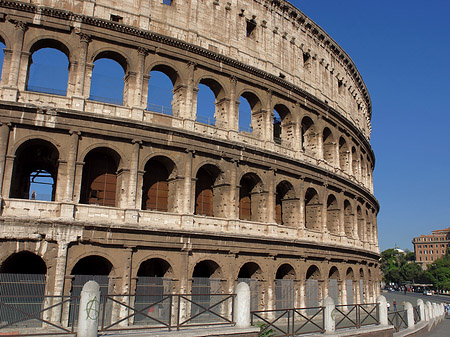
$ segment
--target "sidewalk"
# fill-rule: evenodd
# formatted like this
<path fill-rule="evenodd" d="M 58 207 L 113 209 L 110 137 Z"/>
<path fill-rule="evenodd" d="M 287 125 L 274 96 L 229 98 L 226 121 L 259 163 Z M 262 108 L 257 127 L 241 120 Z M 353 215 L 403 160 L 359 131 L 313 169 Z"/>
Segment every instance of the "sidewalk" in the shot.
<path fill-rule="evenodd" d="M 450 316 L 447 315 L 446 318 L 433 329 L 430 332 L 424 333 L 419 334 L 418 337 L 440 337 L 449 336 L 450 332 Z"/>

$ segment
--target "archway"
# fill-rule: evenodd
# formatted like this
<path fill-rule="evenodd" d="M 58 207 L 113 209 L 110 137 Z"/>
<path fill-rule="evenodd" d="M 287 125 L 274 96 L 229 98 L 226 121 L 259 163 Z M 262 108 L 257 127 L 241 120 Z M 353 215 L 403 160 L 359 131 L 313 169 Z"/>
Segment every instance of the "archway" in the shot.
<path fill-rule="evenodd" d="M 292 184 L 286 181 L 282 181 L 277 185 L 276 190 L 275 218 L 276 223 L 290 227 L 294 227 L 297 221 L 296 220 L 297 212 L 296 202 L 298 202 L 298 198 L 296 198 L 294 190 Z"/>
<path fill-rule="evenodd" d="M 238 282 L 244 282 L 248 284 L 250 288 L 251 297 L 250 300 L 250 304 L 251 310 L 258 310 L 258 305 L 260 296 L 259 289 L 259 281 L 262 281 L 262 271 L 259 265 L 253 262 L 247 262 L 240 268 L 238 276 Z"/>
<path fill-rule="evenodd" d="M 220 169 L 216 166 L 207 164 L 202 166 L 197 172 L 196 176 L 195 199 L 195 207 L 194 214 L 200 215 L 211 216 L 215 216 L 220 215 L 217 213 L 223 210 L 218 209 L 220 203 L 219 201 L 222 196 L 217 186 L 216 188 L 216 183 L 221 173 Z"/>
<path fill-rule="evenodd" d="M 340 210 L 338 207 L 336 198 L 334 195 L 330 194 L 328 197 L 327 202 L 327 228 L 329 232 L 330 233 L 335 235 L 339 234 L 339 220 Z"/>
<path fill-rule="evenodd" d="M 258 220 L 262 221 L 264 217 L 263 214 L 260 214 L 260 209 L 262 198 L 260 193 L 262 188 L 262 183 L 259 177 L 255 174 L 251 173 L 247 173 L 242 177 L 240 181 L 239 198 L 239 219 L 244 220 L 258 221 Z"/>
<path fill-rule="evenodd" d="M 336 146 L 333 135 L 330 129 L 326 127 L 323 131 L 323 159 L 329 163 L 330 165 L 334 165 L 335 164 L 336 152 Z"/>
<path fill-rule="evenodd" d="M 340 304 L 340 298 L 339 293 L 340 293 L 338 281 L 339 281 L 340 277 L 337 267 L 334 266 L 330 268 L 330 269 L 328 277 L 328 293 L 331 298 L 333 298 L 334 302 L 336 305 Z"/>
<path fill-rule="evenodd" d="M 319 196 L 314 188 L 308 188 L 305 194 L 305 198 L 304 202 L 305 208 L 305 228 L 315 230 L 320 230 L 321 226 L 322 217 L 321 204 L 319 201 Z"/>
<path fill-rule="evenodd" d="M 216 262 L 209 260 L 205 260 L 196 264 L 192 276 L 192 294 L 191 315 L 201 314 L 199 316 L 204 316 L 203 314 L 204 308 L 209 308 L 220 301 L 221 297 L 218 295 L 222 293 L 221 278 L 221 268 Z M 223 304 L 214 307 L 212 310 L 217 313 L 220 313 Z"/>
<path fill-rule="evenodd" d="M 164 65 L 159 65 L 154 67 L 150 73 L 150 77 L 148 85 L 147 106 L 147 110 L 165 114 L 178 116 L 179 108 L 179 104 L 178 100 L 174 100 L 174 85 L 178 79 L 178 75 L 175 70 L 168 66 Z"/>
<path fill-rule="evenodd" d="M 283 264 L 277 269 L 275 283 L 275 307 L 277 310 L 284 309 L 289 309 L 294 308 L 294 301 L 295 297 L 294 282 L 296 278 L 296 274 L 294 269 L 291 265 L 287 264 Z"/>
<path fill-rule="evenodd" d="M 313 265 L 308 268 L 306 273 L 305 292 L 305 301 L 306 307 L 318 307 L 322 296 L 319 285 L 319 281 L 321 280 L 321 275 L 320 271 L 318 267 Z"/>

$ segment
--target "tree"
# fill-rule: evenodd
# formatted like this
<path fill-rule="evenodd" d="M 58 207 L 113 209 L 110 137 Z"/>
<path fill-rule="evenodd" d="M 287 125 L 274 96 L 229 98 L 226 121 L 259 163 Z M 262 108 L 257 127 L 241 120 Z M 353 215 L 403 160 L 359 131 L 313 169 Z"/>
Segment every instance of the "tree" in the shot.
<path fill-rule="evenodd" d="M 381 252 L 381 269 L 383 273 L 385 283 L 395 283 L 401 285 L 407 283 L 427 282 L 427 280 L 421 266 L 413 261 L 415 257 L 413 252 L 404 253 L 392 248 Z"/>
<path fill-rule="evenodd" d="M 426 277 L 431 281 L 438 290 L 450 290 L 450 251 L 448 248 L 446 254 L 429 265 L 427 270 L 425 273 Z"/>

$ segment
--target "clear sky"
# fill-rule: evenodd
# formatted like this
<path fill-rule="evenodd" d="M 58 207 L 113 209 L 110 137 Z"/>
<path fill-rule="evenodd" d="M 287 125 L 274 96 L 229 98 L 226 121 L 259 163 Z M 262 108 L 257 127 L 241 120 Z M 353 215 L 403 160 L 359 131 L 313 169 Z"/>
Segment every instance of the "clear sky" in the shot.
<path fill-rule="evenodd" d="M 378 221 L 379 243 L 382 250 L 396 246 L 412 249 L 411 238 L 424 234 L 431 234 L 432 230 L 450 227 L 450 103 L 450 2 L 445 0 L 420 1 L 416 0 L 292 0 L 291 3 L 302 11 L 326 31 L 347 53 L 354 61 L 368 88 L 372 102 L 372 135 L 371 142 L 376 158 L 374 177 L 374 192 L 381 205 Z"/>

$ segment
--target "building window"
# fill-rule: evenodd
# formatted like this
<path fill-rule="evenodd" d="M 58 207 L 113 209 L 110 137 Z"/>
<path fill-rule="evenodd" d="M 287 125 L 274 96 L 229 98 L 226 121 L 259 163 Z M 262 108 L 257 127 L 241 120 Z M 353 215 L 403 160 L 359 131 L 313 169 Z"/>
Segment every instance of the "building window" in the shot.
<path fill-rule="evenodd" d="M 163 0 L 163 4 L 170 6 L 171 6 L 172 2 L 172 0 Z"/>
<path fill-rule="evenodd" d="M 247 37 L 251 37 L 255 35 L 254 34 L 256 26 L 256 22 L 252 19 L 253 20 L 247 20 L 246 23 L 246 35 Z"/>
<path fill-rule="evenodd" d="M 421 245 L 418 245 L 418 248 L 422 248 Z"/>

